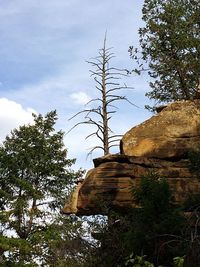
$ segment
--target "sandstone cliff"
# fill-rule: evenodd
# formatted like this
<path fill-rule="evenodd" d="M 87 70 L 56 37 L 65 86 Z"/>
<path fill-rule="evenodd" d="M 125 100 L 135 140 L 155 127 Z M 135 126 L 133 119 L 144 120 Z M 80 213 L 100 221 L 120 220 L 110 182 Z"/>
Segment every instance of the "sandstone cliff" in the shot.
<path fill-rule="evenodd" d="M 195 151 L 199 151 L 200 145 L 200 100 L 182 101 L 170 104 L 159 113 L 141 124 L 133 128 L 124 135 L 121 141 L 120 148 L 120 154 L 110 155 L 100 158 L 94 160 L 94 168 L 88 172 L 84 180 L 79 182 L 70 202 L 65 205 L 63 212 L 67 214 L 72 213 L 81 214 L 85 215 L 102 213 L 105 206 L 112 208 L 125 210 L 132 206 L 135 206 L 130 190 L 131 186 L 136 186 L 140 180 L 141 175 L 145 174 L 150 171 L 154 171 L 167 178 L 174 195 L 175 201 L 180 202 L 184 201 L 188 193 L 200 192 L 200 185 L 198 177 L 191 173 L 189 167 L 190 163 L 187 157 L 187 152 L 191 150 Z"/>

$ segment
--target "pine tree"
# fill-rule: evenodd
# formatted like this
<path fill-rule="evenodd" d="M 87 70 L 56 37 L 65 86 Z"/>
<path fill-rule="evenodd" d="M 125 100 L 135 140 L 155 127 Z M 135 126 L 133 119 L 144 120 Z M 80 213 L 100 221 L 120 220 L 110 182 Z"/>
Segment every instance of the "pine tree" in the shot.
<path fill-rule="evenodd" d="M 37 262 L 43 262 L 48 253 L 48 248 L 46 238 L 47 232 L 53 234 L 50 230 L 53 224 L 55 227 L 55 221 L 65 200 L 71 189 L 73 181 L 81 175 L 81 171 L 75 172 L 70 169 L 71 165 L 74 163 L 74 159 L 67 159 L 67 149 L 64 147 L 63 138 L 64 133 L 61 131 L 55 132 L 54 126 L 57 119 L 56 111 L 48 112 L 44 118 L 42 115 L 34 115 L 34 125 L 25 125 L 13 130 L 9 136 L 8 135 L 0 148 L 0 213 L 1 223 L 0 221 L 1 231 L 0 236 L 1 266 L 9 266 L 11 261 L 13 266 L 37 266 Z"/>
<path fill-rule="evenodd" d="M 154 99 L 160 102 L 166 102 L 183 99 L 191 99 L 195 98 L 198 86 L 198 80 L 200 76 L 200 2 L 197 0 L 145 0 L 143 7 L 143 21 L 145 22 L 145 26 L 139 29 L 140 41 L 140 45 L 141 49 L 130 47 L 131 56 L 139 63 L 139 67 L 134 70 L 140 74 L 141 72 L 146 70 L 150 76 L 150 86 L 153 90 L 146 94 L 150 99 Z"/>

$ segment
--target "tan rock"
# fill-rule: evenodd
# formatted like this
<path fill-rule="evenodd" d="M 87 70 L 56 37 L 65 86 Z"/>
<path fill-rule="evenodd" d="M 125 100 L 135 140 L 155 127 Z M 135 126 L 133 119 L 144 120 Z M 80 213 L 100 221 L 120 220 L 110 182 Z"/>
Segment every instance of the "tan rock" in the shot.
<path fill-rule="evenodd" d="M 181 159 L 177 161 L 172 161 L 163 159 L 159 159 L 142 157 L 130 157 L 122 155 L 112 155 L 100 158 L 95 160 L 95 162 L 100 162 L 98 166 L 87 173 L 86 177 L 78 189 L 78 198 L 76 190 L 75 193 L 76 196 L 72 198 L 71 205 L 74 209 L 64 209 L 64 213 L 73 213 L 72 210 L 79 215 L 86 215 L 97 214 L 106 212 L 107 207 L 119 210 L 123 210 L 124 212 L 131 207 L 136 207 L 136 203 L 135 203 L 131 193 L 131 188 L 138 185 L 142 175 L 146 174 L 149 172 L 156 172 L 162 177 L 166 177 L 173 193 L 176 202 L 180 203 L 184 201 L 189 193 L 198 193 L 200 190 L 200 184 L 198 178 L 195 178 L 193 174 L 189 170 L 189 160 L 185 159 Z M 110 161 L 114 158 L 114 162 Z"/>
<path fill-rule="evenodd" d="M 82 185 L 82 181 L 80 181 L 77 185 L 75 189 L 72 193 L 71 198 L 70 197 L 69 202 L 66 203 L 62 211 L 63 213 L 68 214 L 76 214 L 78 211 L 77 207 L 77 203 L 79 195 L 79 191 Z"/>
<path fill-rule="evenodd" d="M 184 201 L 187 197 L 189 193 L 195 194 L 200 192 L 200 185 L 199 180 L 190 170 L 189 160 L 187 158 L 187 152 L 190 150 L 198 151 L 200 147 L 200 98 L 193 101 L 184 101 L 176 102 L 162 109 L 159 113 L 143 123 L 133 128 L 124 135 L 121 142 L 121 154 L 109 155 L 100 158 L 94 159 L 94 166 L 96 167 L 88 172 L 85 179 L 79 183 L 72 196 L 70 203 L 66 204 L 63 210 L 65 214 L 73 213 L 87 215 L 102 213 L 106 213 L 106 208 L 118 209 L 125 211 L 131 207 L 137 206 L 130 191 L 132 187 L 137 186 L 141 180 L 141 176 L 150 172 L 156 172 L 162 177 L 166 178 L 173 193 L 175 201 L 179 203 Z"/>
<path fill-rule="evenodd" d="M 142 156 L 149 157 L 164 158 L 183 157 L 186 152 L 191 149 L 195 150 L 200 147 L 200 100 L 195 100 L 193 101 L 184 101 L 176 102 L 171 104 L 165 108 L 158 114 L 154 116 L 148 120 L 137 126 L 128 131 L 123 137 L 121 141 L 121 153 L 130 156 Z"/>

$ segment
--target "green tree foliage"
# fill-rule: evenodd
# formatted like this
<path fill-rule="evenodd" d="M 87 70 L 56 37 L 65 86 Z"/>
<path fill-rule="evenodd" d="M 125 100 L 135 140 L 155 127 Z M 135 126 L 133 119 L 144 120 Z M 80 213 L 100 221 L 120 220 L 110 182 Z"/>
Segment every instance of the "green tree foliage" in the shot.
<path fill-rule="evenodd" d="M 179 207 L 178 207 L 173 204 L 171 192 L 168 184 L 165 179 L 160 178 L 156 173 L 150 173 L 141 178 L 141 181 L 138 187 L 132 189 L 134 199 L 139 204 L 140 208 L 131 209 L 124 214 L 110 212 L 108 215 L 108 224 L 99 233 L 98 238 L 102 245 L 94 251 L 94 260 L 90 266 L 100 266 L 104 267 L 113 266 L 125 266 L 128 258 L 128 266 L 132 266 L 131 263 L 135 263 L 137 267 L 138 260 L 140 259 L 144 264 L 150 262 L 156 266 L 161 265 L 168 266 L 172 266 L 174 256 L 175 257 L 184 255 L 184 247 L 182 233 L 185 224 L 185 220 L 181 214 Z M 143 255 L 146 255 L 145 260 L 144 259 Z M 131 259 L 129 255 L 133 255 Z"/>
<path fill-rule="evenodd" d="M 63 131 L 55 132 L 54 126 L 57 119 L 56 111 L 48 112 L 44 118 L 42 115 L 34 115 L 34 124 L 21 126 L 19 129 L 14 129 L 9 136 L 8 135 L 0 148 L 0 227 L 0 238 L 1 266 L 37 266 L 38 262 L 45 262 L 49 255 L 51 235 L 55 235 L 58 231 L 59 225 L 64 225 L 61 220 L 59 224 L 56 220 L 58 215 L 66 197 L 70 191 L 73 181 L 82 175 L 82 171 L 75 172 L 70 169 L 75 160 L 67 159 L 67 151 L 64 146 L 63 141 Z M 55 236 L 61 239 L 61 233 Z M 51 264 L 48 266 L 59 266 Z"/>
<path fill-rule="evenodd" d="M 166 102 L 174 100 L 187 99 L 191 99 L 195 97 L 198 85 L 198 79 L 200 76 L 200 34 L 200 4 L 199 0 L 145 0 L 143 7 L 143 20 L 146 25 L 139 29 L 141 51 L 130 46 L 131 56 L 141 65 L 135 71 L 140 74 L 142 71 L 147 70 L 151 78 L 150 86 L 153 90 L 146 94 L 150 99 L 154 99 L 160 102 Z"/>
<path fill-rule="evenodd" d="M 188 155 L 190 162 L 190 169 L 194 174 L 195 175 L 198 177 L 200 176 L 200 152 L 194 151 L 190 151 L 189 150 Z"/>
<path fill-rule="evenodd" d="M 184 214 L 186 206 L 180 207 L 174 204 L 172 195 L 168 184 L 166 180 L 160 177 L 155 173 L 149 173 L 142 177 L 140 183 L 137 187 L 132 188 L 133 196 L 139 207 L 134 209 L 126 210 L 125 214 L 117 213 L 112 211 L 108 212 L 108 220 L 95 236 L 99 240 L 101 245 L 93 249 L 93 257 L 88 261 L 86 266 L 98 266 L 103 267 L 116 266 L 120 267 L 127 266 L 152 266 L 156 267 L 179 266 L 194 267 L 198 266 L 200 260 L 199 251 L 200 232 L 199 225 L 199 212 L 200 208 L 199 204 L 194 206 L 192 201 L 190 204 L 187 200 L 187 212 Z"/>
<path fill-rule="evenodd" d="M 175 256 L 179 255 L 180 251 L 183 253 L 182 240 L 182 231 L 185 221 L 180 212 L 180 208 L 176 207 L 173 203 L 171 192 L 168 184 L 166 180 L 160 177 L 155 173 L 151 173 L 141 178 L 140 186 L 137 188 L 133 188 L 133 193 L 135 201 L 142 207 L 138 211 L 135 233 L 135 249 L 140 256 L 141 254 L 148 255 L 148 259 L 156 265 L 161 264 L 166 265 L 170 263 Z"/>
<path fill-rule="evenodd" d="M 88 234 L 86 230 L 83 226 L 83 220 L 73 217 L 77 219 L 75 221 L 70 217 L 60 215 L 56 217 L 56 218 L 48 227 L 44 232 L 38 232 L 37 240 L 40 239 L 39 245 L 43 248 L 42 266 L 61 267 L 83 267 L 85 263 L 85 259 L 90 253 L 91 248 L 91 244 L 89 240 L 83 237 Z"/>
<path fill-rule="evenodd" d="M 149 262 L 145 260 L 145 256 L 136 256 L 133 258 L 134 255 L 132 253 L 127 260 L 125 264 L 126 266 L 133 267 L 154 267 L 154 265 Z"/>
<path fill-rule="evenodd" d="M 145 260 L 145 256 L 136 256 L 133 258 L 134 255 L 132 253 L 129 258 L 128 258 L 126 262 L 126 266 L 133 267 L 154 267 L 154 264 L 151 263 Z M 173 260 L 174 264 L 173 267 L 183 267 L 184 265 L 184 257 L 175 257 Z M 159 265 L 158 267 L 165 267 L 160 265 Z"/>
<path fill-rule="evenodd" d="M 124 261 L 125 257 L 129 255 L 132 251 L 130 246 L 129 248 L 124 241 L 124 237 L 125 233 L 129 230 L 130 224 L 129 225 L 130 220 L 128 215 L 123 216 L 110 210 L 107 221 L 104 220 L 103 224 L 98 222 L 93 233 L 94 238 L 96 238 L 99 242 L 93 249 L 92 253 L 93 257 L 90 258 L 85 266 L 86 267 L 91 267 L 96 266 L 101 267 L 120 266 Z"/>
<path fill-rule="evenodd" d="M 199 266 L 200 258 L 200 227 L 199 223 L 200 207 L 200 194 L 189 194 L 185 202 L 179 206 L 175 203 L 169 186 L 167 180 L 154 173 L 149 173 L 142 177 L 138 186 L 132 188 L 132 192 L 135 202 L 137 202 L 139 208 L 127 210 L 122 214 L 119 212 L 113 212 L 109 206 L 106 207 L 105 214 L 109 214 L 107 224 L 100 228 L 98 232 L 93 236 L 99 240 L 100 246 L 93 249 L 93 257 L 88 260 L 86 267 L 95 266 L 103 267 L 116 266 L 143 266 L 166 267 L 171 266 L 190 267 Z M 199 152 L 190 152 L 188 155 L 190 159 L 190 165 L 191 171 L 194 171 L 194 178 L 199 177 Z"/>

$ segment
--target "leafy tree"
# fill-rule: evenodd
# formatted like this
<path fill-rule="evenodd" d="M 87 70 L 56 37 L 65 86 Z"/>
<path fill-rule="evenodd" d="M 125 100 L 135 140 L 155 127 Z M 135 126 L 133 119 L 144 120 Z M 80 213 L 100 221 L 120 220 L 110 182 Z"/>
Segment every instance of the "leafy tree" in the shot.
<path fill-rule="evenodd" d="M 194 150 L 188 152 L 188 157 L 190 161 L 190 171 L 195 175 L 198 177 L 199 177 L 200 173 L 200 152 L 198 151 L 192 151 Z"/>
<path fill-rule="evenodd" d="M 126 266 L 135 267 L 154 267 L 154 265 L 149 262 L 145 260 L 145 256 L 136 256 L 133 258 L 134 255 L 132 253 L 127 260 L 125 264 Z"/>
<path fill-rule="evenodd" d="M 46 247 L 45 235 L 53 235 L 54 230 L 59 224 L 55 222 L 66 197 L 71 189 L 73 181 L 82 175 L 82 171 L 75 172 L 70 169 L 75 160 L 67 159 L 67 151 L 64 146 L 63 141 L 63 131 L 55 132 L 54 126 L 57 119 L 56 110 L 48 113 L 44 118 L 42 115 L 34 115 L 34 124 L 21 126 L 19 129 L 14 129 L 1 146 L 0 151 L 0 216 L 1 220 L 0 225 L 0 236 L 1 266 L 37 266 L 37 262 L 42 263 L 47 256 L 49 248 Z"/>
<path fill-rule="evenodd" d="M 93 254 L 95 255 L 94 260 L 90 266 L 100 266 L 104 267 L 108 266 L 140 266 L 136 264 L 141 263 L 141 266 L 148 266 L 149 262 L 152 262 L 153 266 L 158 266 L 163 264 L 165 266 L 172 266 L 173 258 L 184 254 L 185 250 L 185 245 L 182 230 L 185 225 L 185 221 L 178 207 L 173 204 L 171 192 L 168 184 L 165 179 L 161 178 L 156 173 L 150 173 L 141 178 L 141 181 L 138 187 L 132 189 L 134 198 L 140 207 L 138 208 L 131 209 L 124 214 L 119 212 L 115 213 L 112 210 L 108 215 L 108 221 L 106 226 L 99 233 L 98 238 L 102 245 L 96 249 Z"/>
<path fill-rule="evenodd" d="M 92 125 L 96 127 L 96 130 L 87 136 L 86 139 L 92 136 L 96 136 L 100 142 L 101 145 L 96 146 L 91 149 L 90 154 L 96 149 L 100 149 L 104 151 L 104 155 L 109 154 L 110 147 L 116 146 L 116 142 L 120 140 L 118 135 L 114 135 L 110 127 L 110 122 L 112 115 L 116 112 L 116 108 L 113 104 L 118 101 L 125 101 L 133 105 L 128 99 L 125 95 L 120 95 L 120 90 L 129 89 L 133 89 L 125 84 L 121 85 L 119 81 L 122 76 L 127 76 L 127 70 L 115 68 L 110 66 L 110 62 L 114 55 L 111 51 L 111 48 L 106 48 L 106 36 L 105 36 L 103 48 L 99 50 L 98 56 L 91 61 L 86 61 L 94 68 L 90 72 L 96 84 L 96 89 L 100 95 L 88 102 L 85 109 L 75 114 L 71 119 L 75 117 L 80 114 L 85 114 L 84 120 L 75 124 L 73 128 L 81 124 Z M 95 101 L 95 106 L 93 107 L 92 105 Z"/>
<path fill-rule="evenodd" d="M 45 251 L 43 258 L 43 266 L 62 267 L 81 267 L 85 266 L 86 258 L 90 254 L 91 248 L 91 241 L 83 237 L 88 234 L 86 230 L 83 226 L 83 220 L 76 218 L 77 217 L 72 218 L 68 216 L 64 216 L 60 215 L 49 226 L 44 232 L 38 234 L 40 239 L 41 239 L 40 243 Z"/>
<path fill-rule="evenodd" d="M 199 0 L 145 0 L 143 7 L 143 20 L 146 25 L 139 29 L 141 51 L 130 46 L 130 50 L 131 56 L 141 65 L 134 70 L 139 74 L 143 71 L 147 70 L 151 78 L 150 86 L 153 90 L 146 94 L 150 99 L 154 99 L 160 102 L 166 102 L 183 99 L 191 99 L 195 97 L 198 85 L 198 79 L 200 76 L 200 34 L 200 4 Z"/>
<path fill-rule="evenodd" d="M 154 264 L 151 263 L 145 260 L 145 256 L 136 256 L 133 258 L 134 255 L 132 253 L 129 258 L 128 258 L 126 262 L 126 266 L 135 267 L 154 267 Z M 173 259 L 174 263 L 173 267 L 183 267 L 184 265 L 184 258 L 182 257 L 176 257 Z M 164 267 L 163 265 L 161 266 L 161 265 L 158 267 Z"/>
<path fill-rule="evenodd" d="M 156 267 L 158 263 L 166 265 L 170 263 L 174 257 L 179 255 L 179 253 L 183 253 L 184 249 L 182 245 L 182 230 L 185 224 L 185 220 L 181 214 L 181 209 L 174 204 L 171 192 L 168 184 L 166 180 L 155 173 L 149 173 L 141 178 L 140 184 L 138 188 L 133 188 L 133 195 L 135 200 L 141 208 L 138 211 L 135 233 L 135 253 L 142 253 L 144 255 L 148 255 L 148 259 L 154 263 Z"/>

